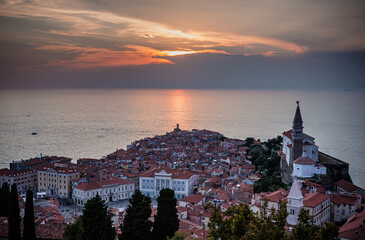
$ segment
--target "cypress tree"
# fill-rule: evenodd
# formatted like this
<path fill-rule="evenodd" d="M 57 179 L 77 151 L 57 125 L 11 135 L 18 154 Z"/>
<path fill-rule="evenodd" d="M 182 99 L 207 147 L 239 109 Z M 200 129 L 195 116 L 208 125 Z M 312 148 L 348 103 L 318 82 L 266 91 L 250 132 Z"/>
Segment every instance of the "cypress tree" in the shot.
<path fill-rule="evenodd" d="M 93 239 L 97 240 L 101 239 L 106 240 L 114 240 L 116 233 L 114 228 L 112 225 L 111 217 L 107 214 L 107 207 L 104 200 L 102 200 L 100 196 L 96 194 L 96 196 L 88 200 L 85 205 L 85 209 L 83 210 L 83 214 L 81 217 L 82 226 L 84 230 L 83 239 L 89 240 L 93 240 Z"/>
<path fill-rule="evenodd" d="M 172 238 L 177 230 L 179 229 L 179 221 L 177 213 L 176 204 L 177 200 L 174 196 L 174 191 L 168 188 L 160 190 L 160 194 L 157 199 L 158 203 L 157 215 L 156 215 L 154 224 L 153 225 L 153 230 L 152 234 L 154 240 L 166 239 L 166 237 Z"/>
<path fill-rule="evenodd" d="M 151 214 L 151 201 L 150 197 L 144 195 L 137 189 L 130 200 L 129 199 L 130 204 L 127 209 L 126 212 L 123 224 L 120 226 L 122 233 L 119 237 L 120 240 L 131 240 L 129 239 L 138 240 L 147 240 L 151 239 L 151 231 L 150 231 L 152 224 L 149 218 Z"/>
<path fill-rule="evenodd" d="M 9 240 L 20 240 L 21 238 L 20 223 L 21 222 L 19 204 L 18 197 L 17 188 L 16 184 L 12 184 L 11 188 L 10 201 L 10 205 L 8 223 L 8 234 Z"/>
<path fill-rule="evenodd" d="M 4 182 L 0 190 L 0 203 L 1 201 L 0 208 L 0 217 L 8 217 L 9 206 L 10 196 L 9 186 L 7 182 Z"/>
<path fill-rule="evenodd" d="M 35 228 L 34 217 L 33 198 L 33 194 L 32 190 L 28 190 L 26 194 L 26 198 L 25 211 L 24 220 L 23 239 L 26 240 L 32 240 L 36 239 Z"/>

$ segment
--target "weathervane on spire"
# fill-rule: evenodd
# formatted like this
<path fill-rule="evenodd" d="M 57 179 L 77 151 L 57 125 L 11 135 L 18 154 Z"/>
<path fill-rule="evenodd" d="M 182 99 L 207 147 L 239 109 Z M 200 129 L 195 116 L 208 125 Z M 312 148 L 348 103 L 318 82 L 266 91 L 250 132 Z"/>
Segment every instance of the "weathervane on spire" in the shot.
<path fill-rule="evenodd" d="M 299 101 L 296 101 L 296 102 L 299 107 Z"/>

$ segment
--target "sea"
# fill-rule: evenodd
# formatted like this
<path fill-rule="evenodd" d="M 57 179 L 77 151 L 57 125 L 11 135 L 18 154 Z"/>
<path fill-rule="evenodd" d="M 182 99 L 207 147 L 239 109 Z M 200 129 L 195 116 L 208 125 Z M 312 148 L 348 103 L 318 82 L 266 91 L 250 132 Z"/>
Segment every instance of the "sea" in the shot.
<path fill-rule="evenodd" d="M 187 130 L 198 129 L 206 129 L 219 132 L 230 138 L 244 139 L 248 137 L 264 140 L 280 135 L 285 131 L 291 129 L 297 102 L 299 100 L 304 126 L 304 132 L 314 137 L 319 150 L 350 164 L 350 174 L 354 183 L 365 189 L 365 113 L 364 109 L 365 91 L 347 90 L 200 90 L 180 90 L 88 89 L 63 89 L 61 90 L 0 90 L 0 168 L 9 167 L 10 162 L 44 155 L 53 156 L 53 155 L 70 157 L 75 161 L 80 158 L 100 158 L 120 148 L 126 149 L 127 145 L 136 140 L 157 135 L 162 135 L 174 129 L 178 123 L 181 129 Z"/>

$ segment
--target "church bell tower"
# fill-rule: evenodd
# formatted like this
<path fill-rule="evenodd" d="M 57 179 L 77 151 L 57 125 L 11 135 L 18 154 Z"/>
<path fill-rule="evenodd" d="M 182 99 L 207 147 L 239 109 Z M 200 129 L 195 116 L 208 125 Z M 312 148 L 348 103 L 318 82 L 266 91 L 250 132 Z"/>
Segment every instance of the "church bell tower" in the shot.
<path fill-rule="evenodd" d="M 293 128 L 292 133 L 292 151 L 290 165 L 291 167 L 293 163 L 293 161 L 302 156 L 303 148 L 303 123 L 302 119 L 299 105 L 299 101 L 297 101 L 297 106 L 292 128 Z"/>

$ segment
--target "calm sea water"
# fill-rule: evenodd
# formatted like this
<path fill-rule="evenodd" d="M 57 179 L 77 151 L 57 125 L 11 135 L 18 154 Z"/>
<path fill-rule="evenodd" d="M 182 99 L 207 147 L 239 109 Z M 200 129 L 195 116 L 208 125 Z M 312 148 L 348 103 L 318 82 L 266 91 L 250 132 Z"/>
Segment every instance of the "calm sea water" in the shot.
<path fill-rule="evenodd" d="M 355 184 L 365 188 L 365 140 L 365 113 L 364 108 L 365 92 L 335 91 L 275 91 L 235 90 L 61 90 L 9 91 L 1 90 L 0 95 L 0 168 L 8 167 L 8 163 L 14 160 L 26 159 L 37 156 L 41 153 L 45 155 L 54 155 L 71 157 L 75 159 L 84 157 L 99 158 L 108 154 L 119 148 L 124 148 L 133 141 L 146 137 L 164 134 L 172 130 L 178 122 L 182 129 L 207 129 L 217 131 L 228 137 L 243 139 L 250 136 L 264 140 L 274 137 L 291 128 L 296 106 L 296 100 L 300 100 L 305 133 L 315 137 L 319 150 L 350 163 L 350 173 Z M 39 135 L 31 135 L 35 131 Z"/>

